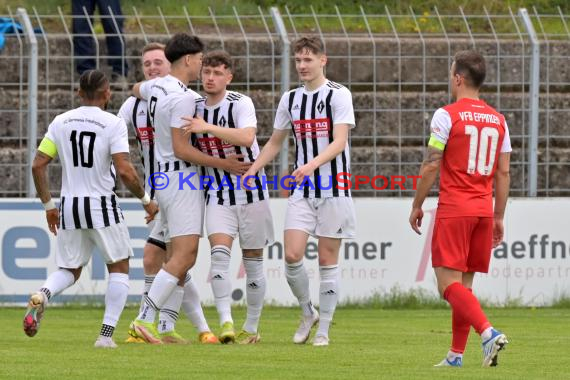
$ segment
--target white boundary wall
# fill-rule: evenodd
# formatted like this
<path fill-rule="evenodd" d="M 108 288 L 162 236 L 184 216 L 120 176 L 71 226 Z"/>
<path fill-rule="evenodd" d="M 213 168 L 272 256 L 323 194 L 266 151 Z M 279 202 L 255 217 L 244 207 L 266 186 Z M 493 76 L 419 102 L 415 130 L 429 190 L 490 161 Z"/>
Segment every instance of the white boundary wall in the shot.
<path fill-rule="evenodd" d="M 494 251 L 489 275 L 477 275 L 474 289 L 477 295 L 493 302 L 502 303 L 508 300 L 519 299 L 527 305 L 544 305 L 562 295 L 570 295 L 570 199 L 514 199 L 509 201 L 505 223 L 505 243 Z M 433 198 L 426 202 L 423 235 L 417 236 L 407 224 L 412 199 L 355 199 L 357 214 L 357 240 L 343 242 L 341 249 L 341 300 L 360 299 L 396 286 L 403 290 L 422 288 L 435 294 L 436 288 L 430 257 L 430 229 L 432 225 L 436 202 Z M 9 199 L 0 201 L 0 236 L 1 248 L 0 279 L 0 302 L 25 302 L 29 294 L 40 287 L 48 274 L 56 269 L 54 257 L 55 239 L 48 231 L 43 210 L 38 200 Z M 268 283 L 267 300 L 277 304 L 292 305 L 295 301 L 287 285 L 284 274 L 282 234 L 286 205 L 286 199 L 271 200 L 277 243 L 265 249 L 264 260 Z M 136 300 L 143 287 L 142 250 L 147 234 L 140 203 L 132 201 L 122 201 L 123 213 L 129 228 L 136 256 L 131 262 L 130 300 Z M 107 270 L 96 253 L 95 258 L 83 272 L 82 277 L 76 285 L 54 300 L 66 301 L 77 296 L 103 296 L 106 286 Z M 192 273 L 204 302 L 213 303 L 213 297 L 207 278 L 209 267 L 209 245 L 205 237 L 201 242 L 198 261 Z M 234 245 L 231 271 L 234 301 L 244 301 L 245 273 L 241 265 L 239 246 L 237 241 Z M 318 262 L 316 258 L 316 245 L 312 239 L 306 254 L 306 263 L 311 281 L 312 300 L 318 304 Z"/>

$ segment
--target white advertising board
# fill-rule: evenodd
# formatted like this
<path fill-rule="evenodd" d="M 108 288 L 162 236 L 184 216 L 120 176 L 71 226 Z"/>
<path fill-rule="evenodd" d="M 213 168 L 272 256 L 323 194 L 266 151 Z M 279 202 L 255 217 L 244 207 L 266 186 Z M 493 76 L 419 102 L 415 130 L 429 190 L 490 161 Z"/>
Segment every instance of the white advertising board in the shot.
<path fill-rule="evenodd" d="M 562 295 L 570 295 L 570 224 L 567 217 L 570 213 L 570 199 L 514 199 L 509 201 L 505 222 L 505 242 L 493 251 L 490 272 L 484 275 L 477 275 L 474 290 L 478 296 L 493 302 L 500 303 L 515 299 L 529 305 L 544 305 Z M 436 203 L 435 199 L 429 199 L 424 206 L 425 215 L 422 236 L 416 235 L 407 224 L 412 199 L 355 199 L 357 214 L 357 239 L 343 242 L 340 253 L 341 279 L 341 300 L 362 299 L 397 286 L 402 290 L 422 288 L 436 295 L 436 287 L 430 257 L 430 242 Z M 30 293 L 38 289 L 50 273 L 56 269 L 54 257 L 55 237 L 49 233 L 41 204 L 36 200 L 12 200 L 0 200 L 0 238 L 1 246 L 0 285 L 0 302 L 21 303 L 26 301 Z M 283 225 L 286 207 L 286 199 L 270 200 L 276 234 L 276 243 L 265 249 L 264 260 L 267 282 L 267 301 L 275 304 L 292 305 L 295 301 L 286 283 L 283 260 Z M 136 255 L 131 261 L 130 300 L 135 301 L 143 288 L 142 251 L 147 235 L 142 207 L 135 201 L 121 201 L 123 211 Z M 107 275 L 105 266 L 98 254 L 94 252 L 94 258 L 84 271 L 78 283 L 53 300 L 65 301 L 90 296 L 101 297 L 105 292 Z M 204 237 L 200 243 L 198 262 L 191 273 L 205 304 L 212 304 L 213 298 L 208 278 L 209 266 L 209 243 Z M 245 275 L 240 258 L 239 242 L 235 242 L 232 254 L 233 299 L 237 302 L 243 302 L 245 294 Z M 306 251 L 305 262 L 309 273 L 313 302 L 318 303 L 318 264 L 315 241 L 311 239 Z"/>

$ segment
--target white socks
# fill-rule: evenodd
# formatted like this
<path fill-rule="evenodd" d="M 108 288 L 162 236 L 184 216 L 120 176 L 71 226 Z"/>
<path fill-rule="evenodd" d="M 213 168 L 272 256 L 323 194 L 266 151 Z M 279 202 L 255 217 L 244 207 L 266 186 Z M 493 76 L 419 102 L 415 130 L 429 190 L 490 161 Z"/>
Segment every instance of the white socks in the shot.
<path fill-rule="evenodd" d="M 303 260 L 296 263 L 286 263 L 285 270 L 286 268 L 286 278 L 294 296 L 297 298 L 302 309 L 304 316 L 312 316 L 312 306 L 310 301 L 309 284 L 308 276 L 303 264 Z"/>
<path fill-rule="evenodd" d="M 247 277 L 246 282 L 247 310 L 247 317 L 243 327 L 244 330 L 250 333 L 257 333 L 259 321 L 263 306 L 266 289 L 266 281 L 263 269 L 263 257 L 249 258 L 243 257 L 243 261 Z"/>
<path fill-rule="evenodd" d="M 145 298 L 147 296 L 153 282 L 156 276 L 156 274 L 145 274 L 144 277 L 145 282 L 144 285 L 143 292 L 140 303 L 139 313 L 141 313 L 144 306 Z"/>
<path fill-rule="evenodd" d="M 339 280 L 338 281 L 339 270 L 338 265 L 332 265 L 328 266 L 319 266 L 320 279 L 319 300 L 320 321 L 316 336 L 324 336 L 328 337 L 328 332 L 338 300 L 338 296 Z"/>
<path fill-rule="evenodd" d="M 182 306 L 188 318 L 199 333 L 209 332 L 210 330 L 204 315 L 200 301 L 199 295 L 195 285 L 191 280 L 191 274 L 187 273 L 184 287 L 177 286 L 159 312 L 159 320 L 158 329 L 160 333 L 169 332 L 175 330 L 175 325 L 179 315 L 180 306 Z M 145 304 L 145 299 L 156 275 L 145 275 L 145 280 L 144 291 L 139 312 L 140 314 Z"/>
<path fill-rule="evenodd" d="M 162 308 L 176 287 L 178 282 L 178 278 L 165 271 L 164 269 L 161 269 L 156 276 L 149 291 L 147 296 L 145 296 L 145 304 L 142 311 L 138 315 L 137 319 L 150 323 L 154 323 L 156 312 Z"/>
<path fill-rule="evenodd" d="M 481 336 L 483 342 L 484 342 L 491 338 L 492 336 L 493 327 L 491 326 L 490 326 L 482 332 L 480 336 Z"/>
<path fill-rule="evenodd" d="M 200 334 L 201 333 L 210 331 L 210 330 L 204 315 L 200 301 L 200 298 L 196 287 L 191 279 L 190 273 L 187 273 L 185 281 L 183 298 L 182 301 L 182 306 L 188 318 Z"/>
<path fill-rule="evenodd" d="M 164 333 L 169 332 L 174 330 L 176 322 L 178 318 L 180 308 L 182 303 L 184 292 L 184 288 L 180 286 L 176 286 L 176 287 L 159 311 L 159 320 L 158 329 L 159 333 Z"/>
<path fill-rule="evenodd" d="M 108 285 L 105 296 L 105 311 L 103 321 L 104 325 L 115 327 L 118 321 L 126 303 L 129 289 L 129 279 L 128 274 L 122 273 L 110 273 L 109 276 Z"/>
<path fill-rule="evenodd" d="M 453 351 L 449 350 L 446 357 L 450 362 L 453 362 L 457 357 L 462 358 L 463 356 L 463 354 L 461 353 L 457 353 Z"/>
<path fill-rule="evenodd" d="M 47 300 L 51 299 L 51 297 L 56 295 L 60 293 L 74 284 L 75 280 L 73 273 L 65 269 L 59 269 L 48 276 L 40 291 L 45 294 Z"/>
<path fill-rule="evenodd" d="M 233 322 L 231 314 L 231 282 L 229 276 L 230 256 L 231 252 L 228 247 L 221 245 L 217 245 L 211 248 L 211 265 L 210 276 L 211 284 L 220 321 L 220 325 L 226 322 Z"/>

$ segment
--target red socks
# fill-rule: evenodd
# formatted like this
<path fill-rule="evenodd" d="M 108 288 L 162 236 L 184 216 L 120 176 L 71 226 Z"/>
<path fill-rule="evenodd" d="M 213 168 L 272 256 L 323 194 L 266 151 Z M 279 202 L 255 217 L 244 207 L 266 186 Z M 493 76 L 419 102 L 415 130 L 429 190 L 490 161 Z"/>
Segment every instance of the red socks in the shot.
<path fill-rule="evenodd" d="M 461 320 L 473 327 L 480 334 L 487 328 L 491 326 L 482 309 L 476 297 L 472 293 L 472 292 L 459 283 L 455 282 L 448 286 L 445 290 L 443 296 L 452 307 L 453 319 L 458 321 L 461 326 Z M 468 329 L 465 338 L 465 341 L 468 333 Z"/>
<path fill-rule="evenodd" d="M 458 313 L 452 310 L 452 336 L 451 351 L 458 353 L 464 353 L 468 338 L 471 326 L 469 322 L 459 316 Z M 468 291 L 472 292 L 472 289 L 466 288 Z"/>

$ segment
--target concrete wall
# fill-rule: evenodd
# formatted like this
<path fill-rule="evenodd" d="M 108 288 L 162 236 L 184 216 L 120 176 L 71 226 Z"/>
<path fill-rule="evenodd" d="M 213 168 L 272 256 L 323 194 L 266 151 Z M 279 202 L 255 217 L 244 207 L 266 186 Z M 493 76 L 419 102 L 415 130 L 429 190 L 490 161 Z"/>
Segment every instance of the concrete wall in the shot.
<path fill-rule="evenodd" d="M 327 77 L 352 88 L 358 128 L 352 132 L 354 174 L 416 174 L 419 167 L 433 111 L 448 102 L 447 81 L 450 52 L 470 47 L 470 40 L 453 40 L 449 45 L 445 40 L 427 39 L 424 47 L 417 39 L 402 39 L 400 45 L 393 39 L 377 39 L 374 59 L 374 46 L 369 39 L 356 37 L 350 39 L 350 47 L 344 39 L 326 38 L 328 57 Z M 542 47 L 541 78 L 543 84 L 540 98 L 539 187 L 553 189 L 548 195 L 566 195 L 570 194 L 570 70 L 570 42 L 561 40 Z M 517 40 L 477 40 L 477 46 L 487 57 L 487 84 L 483 98 L 504 113 L 509 125 L 514 148 L 512 181 L 515 195 L 526 195 L 522 189 L 526 187 L 525 167 L 528 126 L 528 88 L 529 46 Z M 0 56 L 0 111 L 2 122 L 0 130 L 0 194 L 23 189 L 22 173 L 27 164 L 25 159 L 27 103 L 27 73 L 25 48 L 21 49 L 16 39 L 10 38 Z M 249 38 L 249 72 L 246 63 L 246 45 L 243 39 L 231 37 L 224 39 L 225 48 L 236 58 L 235 88 L 244 91 L 248 82 L 258 113 L 260 143 L 264 144 L 272 129 L 274 110 L 280 98 L 280 43 L 275 39 L 273 46 L 267 38 Z M 40 139 L 54 116 L 79 104 L 74 92 L 77 76 L 74 71 L 69 40 L 63 36 L 49 36 L 47 49 L 40 38 L 38 135 Z M 141 38 L 127 38 L 127 53 L 130 70 L 128 81 L 133 82 L 142 79 L 139 57 L 145 41 Z M 110 110 L 117 110 L 129 93 L 118 91 L 113 94 Z M 209 49 L 221 47 L 216 36 L 204 36 Z M 59 176 L 54 167 L 52 189 L 59 187 Z M 291 85 L 298 84 L 292 61 Z M 101 55 L 106 55 L 105 41 L 100 39 Z M 105 60 L 100 61 L 101 69 L 108 70 Z"/>

